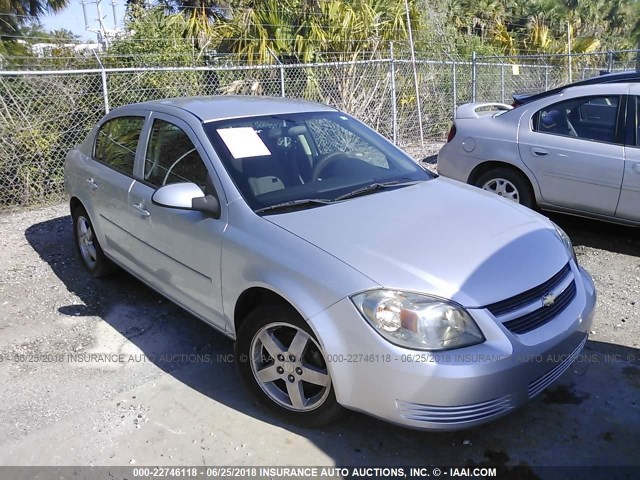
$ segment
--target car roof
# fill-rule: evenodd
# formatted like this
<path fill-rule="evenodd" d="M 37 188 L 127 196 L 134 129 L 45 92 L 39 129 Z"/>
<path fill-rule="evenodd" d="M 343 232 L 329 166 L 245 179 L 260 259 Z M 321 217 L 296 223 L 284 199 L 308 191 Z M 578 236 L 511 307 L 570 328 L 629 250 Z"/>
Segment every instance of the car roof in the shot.
<path fill-rule="evenodd" d="M 148 101 L 127 105 L 114 110 L 116 114 L 124 113 L 130 109 L 142 109 L 154 111 L 170 112 L 178 109 L 190 113 L 198 118 L 203 122 L 207 122 L 224 119 L 252 116 L 323 111 L 337 111 L 333 108 L 319 103 L 299 99 L 276 97 L 219 95 L 219 96 L 181 97 Z"/>
<path fill-rule="evenodd" d="M 522 104 L 531 102 L 563 91 L 566 89 L 578 86 L 599 84 L 616 83 L 627 83 L 640 82 L 640 72 L 633 70 L 631 71 L 627 71 L 604 74 L 586 79 L 538 93 L 529 95 L 530 94 L 513 95 L 514 100 Z"/>

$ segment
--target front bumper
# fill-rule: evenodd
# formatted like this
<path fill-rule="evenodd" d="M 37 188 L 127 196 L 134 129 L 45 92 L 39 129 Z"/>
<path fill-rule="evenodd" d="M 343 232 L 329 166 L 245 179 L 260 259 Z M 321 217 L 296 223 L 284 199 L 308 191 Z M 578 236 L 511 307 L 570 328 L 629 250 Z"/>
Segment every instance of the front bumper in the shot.
<path fill-rule="evenodd" d="M 570 305 L 550 322 L 531 332 L 521 335 L 512 334 L 485 309 L 468 309 L 488 339 L 480 345 L 442 352 L 425 352 L 398 347 L 383 339 L 362 317 L 349 299 L 345 299 L 308 320 L 324 347 L 338 402 L 347 408 L 364 412 L 390 422 L 421 429 L 452 430 L 475 426 L 507 414 L 541 392 L 564 372 L 579 355 L 586 342 L 593 319 L 596 297 L 593 281 L 584 269 L 573 267 L 578 292 Z"/>

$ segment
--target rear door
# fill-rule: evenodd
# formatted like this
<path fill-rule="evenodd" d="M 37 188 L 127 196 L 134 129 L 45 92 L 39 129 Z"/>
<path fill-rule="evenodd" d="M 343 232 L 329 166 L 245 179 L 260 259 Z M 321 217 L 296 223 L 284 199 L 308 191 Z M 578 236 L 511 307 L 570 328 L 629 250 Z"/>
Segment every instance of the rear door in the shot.
<path fill-rule="evenodd" d="M 188 182 L 197 183 L 206 194 L 215 189 L 218 196 L 222 194 L 215 175 L 193 130 L 183 121 L 170 115 L 155 113 L 151 116 L 149 128 L 145 135 L 148 139 L 142 158 L 144 162 L 136 172 L 137 180 L 129 193 L 129 206 L 132 216 L 131 231 L 135 245 L 133 251 L 137 272 L 150 283 L 182 306 L 220 328 L 225 328 L 222 310 L 220 269 L 221 241 L 226 223 L 224 208 L 221 219 L 214 219 L 200 212 L 161 207 L 153 204 L 152 197 L 157 188 L 171 183 Z"/>
<path fill-rule="evenodd" d="M 625 148 L 625 162 L 623 179 L 620 199 L 616 213 L 616 217 L 627 220 L 636 221 L 640 222 L 640 84 L 633 84 L 630 90 L 629 105 L 627 117 L 628 128 L 627 129 L 627 144 Z"/>
<path fill-rule="evenodd" d="M 84 168 L 85 178 L 80 180 L 89 193 L 90 202 L 87 206 L 96 228 L 99 242 L 107 255 L 122 263 L 129 264 L 126 259 L 129 242 L 128 226 L 130 222 L 128 204 L 128 192 L 134 181 L 134 162 L 145 119 L 144 114 L 136 115 L 130 114 L 109 119 L 99 127 L 92 153 L 92 161 L 87 161 Z"/>
<path fill-rule="evenodd" d="M 613 216 L 619 199 L 624 167 L 624 117 L 626 96 L 620 93 L 576 96 L 561 95 L 567 99 L 559 101 L 546 100 L 550 104 L 542 106 L 539 101 L 530 107 L 531 111 L 524 115 L 519 130 L 519 149 L 522 160 L 534 174 L 538 182 L 543 203 L 554 206 L 592 213 Z M 610 90 L 621 92 L 623 89 L 609 86 Z"/>

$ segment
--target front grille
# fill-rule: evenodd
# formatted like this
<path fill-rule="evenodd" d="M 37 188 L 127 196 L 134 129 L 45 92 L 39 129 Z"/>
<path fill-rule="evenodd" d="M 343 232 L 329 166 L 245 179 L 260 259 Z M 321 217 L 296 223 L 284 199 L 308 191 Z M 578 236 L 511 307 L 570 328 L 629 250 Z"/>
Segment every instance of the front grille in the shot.
<path fill-rule="evenodd" d="M 565 280 L 565 279 L 572 271 L 568 262 L 562 269 L 547 281 L 540 285 L 508 299 L 497 302 L 485 307 L 495 316 L 498 317 L 519 309 L 529 304 L 533 301 L 542 298 L 542 296 L 552 291 Z"/>
<path fill-rule="evenodd" d="M 503 323 L 505 327 L 515 334 L 523 334 L 540 327 L 548 322 L 553 318 L 558 315 L 569 305 L 576 295 L 576 285 L 574 280 L 570 285 L 559 295 L 551 306 L 546 307 L 544 306 L 530 313 L 516 319 Z"/>
<path fill-rule="evenodd" d="M 518 295 L 502 301 L 494 303 L 486 307 L 511 332 L 517 334 L 524 334 L 540 327 L 547 323 L 564 311 L 576 296 L 577 288 L 568 262 L 564 267 L 547 281 Z M 544 306 L 544 297 L 551 293 L 556 294 L 555 300 L 549 305 Z"/>
<path fill-rule="evenodd" d="M 496 399 L 474 404 L 455 406 L 439 406 L 397 401 L 397 405 L 400 415 L 405 418 L 410 420 L 433 423 L 444 424 L 462 424 L 482 420 L 501 415 L 515 408 L 513 400 L 510 394 Z"/>

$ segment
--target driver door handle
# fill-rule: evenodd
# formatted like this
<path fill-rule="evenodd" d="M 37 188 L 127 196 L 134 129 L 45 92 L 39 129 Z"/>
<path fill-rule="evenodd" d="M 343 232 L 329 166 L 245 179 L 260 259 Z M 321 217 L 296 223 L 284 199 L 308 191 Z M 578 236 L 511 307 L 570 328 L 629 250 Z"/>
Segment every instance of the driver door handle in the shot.
<path fill-rule="evenodd" d="M 94 190 L 98 189 L 98 185 L 93 178 L 89 178 L 85 180 L 87 181 L 88 187 L 91 191 L 96 191 Z"/>
<path fill-rule="evenodd" d="M 632 166 L 632 170 L 636 173 L 640 174 L 640 163 L 636 163 Z"/>
<path fill-rule="evenodd" d="M 145 209 L 144 205 L 141 201 L 138 205 L 134 203 L 132 206 L 137 210 L 141 217 L 146 219 L 147 218 L 151 215 L 149 211 Z"/>
<path fill-rule="evenodd" d="M 536 147 L 535 147 L 531 149 L 532 154 L 536 156 L 545 156 L 549 154 L 549 151 L 545 149 Z"/>

